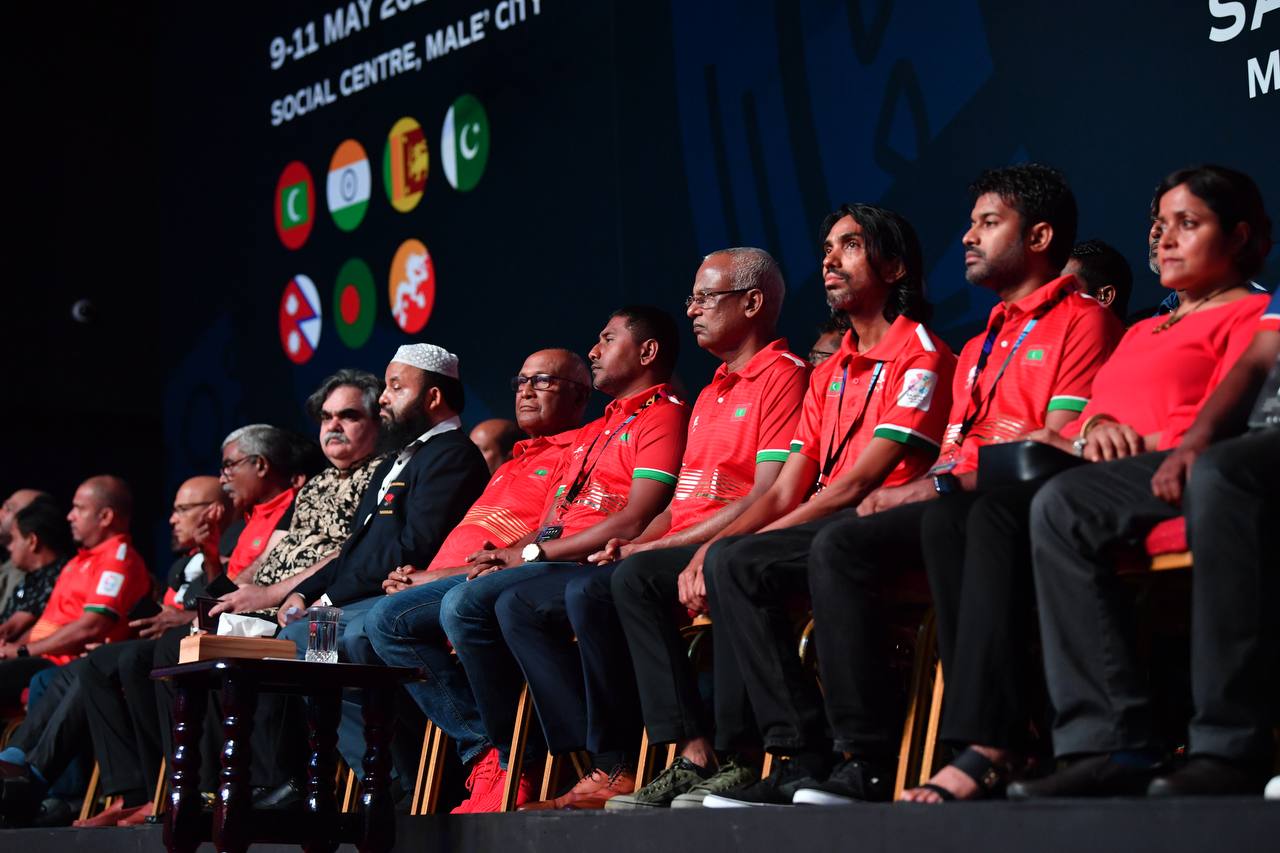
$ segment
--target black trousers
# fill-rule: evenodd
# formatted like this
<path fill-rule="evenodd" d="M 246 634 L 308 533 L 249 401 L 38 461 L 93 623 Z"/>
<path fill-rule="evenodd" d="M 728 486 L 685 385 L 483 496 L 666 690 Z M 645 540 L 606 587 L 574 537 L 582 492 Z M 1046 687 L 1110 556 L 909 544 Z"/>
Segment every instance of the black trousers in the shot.
<path fill-rule="evenodd" d="M 592 754 L 633 751 L 641 733 L 637 691 L 626 640 L 613 605 L 610 584 L 616 565 L 584 566 L 565 564 L 505 589 L 497 598 L 494 609 L 505 640 L 525 676 L 535 703 L 549 750 L 557 755 L 586 747 Z"/>
<path fill-rule="evenodd" d="M 45 779 L 52 783 L 63 773 L 73 760 L 89 753 L 88 727 L 83 698 L 81 675 L 87 665 L 82 657 L 59 668 L 36 705 L 28 709 L 28 715 L 13 737 L 11 744 L 25 751 L 27 762 Z"/>
<path fill-rule="evenodd" d="M 723 653 L 717 650 L 714 669 L 715 703 L 722 708 L 719 731 L 713 724 L 712 716 L 699 691 L 698 678 L 688 654 L 688 642 L 680 635 L 680 627 L 686 620 L 684 607 L 679 603 L 677 580 L 697 549 L 691 546 L 662 549 L 638 553 L 618 563 L 611 579 L 611 593 L 633 663 L 644 723 L 652 743 L 678 741 L 717 733 L 724 749 L 741 748 L 758 743 L 757 727 L 752 716 L 746 690 L 731 645 L 726 641 Z"/>
<path fill-rule="evenodd" d="M 943 740 L 954 745 L 979 744 L 1004 748 L 1024 748 L 1027 734 L 1028 648 L 1034 598 L 1031 580 L 1028 520 L 1032 498 L 1045 481 L 1039 480 L 984 492 L 954 494 L 926 503 L 921 528 L 923 552 L 935 609 L 939 650 L 947 685 L 940 731 Z"/>
<path fill-rule="evenodd" d="M 705 567 L 713 620 L 717 630 L 716 659 L 718 668 L 723 646 L 732 645 L 767 750 L 780 754 L 834 750 L 874 759 L 890 759 L 896 752 L 892 691 L 886 663 L 887 643 L 881 601 L 885 581 L 920 563 L 920 519 L 925 507 L 917 503 L 862 518 L 849 509 L 825 519 L 782 530 L 722 540 L 710 549 Z M 824 698 L 799 661 L 787 600 L 806 591 L 811 596 Z"/>
<path fill-rule="evenodd" d="M 1052 480 L 1034 499 L 1031 514 L 1032 546 L 1048 687 L 1055 710 L 1054 743 L 1058 756 L 1154 747 L 1149 693 L 1135 656 L 1130 599 L 1116 575 L 1111 554 L 1115 545 L 1139 542 L 1153 525 L 1179 512 L 1150 493 L 1150 478 L 1166 454 L 1156 453 L 1074 469 Z M 1191 726 L 1191 751 L 1252 764 L 1265 764 L 1270 740 L 1269 692 L 1273 690 L 1277 659 L 1275 642 L 1277 478 L 1280 474 L 1280 433 L 1269 431 L 1224 442 L 1208 450 L 1194 466 L 1183 498 L 1193 554 L 1192 675 L 1196 713 Z"/>
<path fill-rule="evenodd" d="M 164 755 L 154 690 L 150 677 L 158 640 L 148 639 L 106 644 L 88 654 L 80 678 L 85 699 L 88 726 L 92 736 L 94 752 L 99 764 L 103 791 L 109 795 L 151 791 L 157 779 L 161 759 Z"/>
<path fill-rule="evenodd" d="M 41 670 L 54 665 L 43 657 L 29 657 L 0 660 L 0 705 L 9 706 L 19 706 L 22 693 L 27 687 L 32 677 Z"/>

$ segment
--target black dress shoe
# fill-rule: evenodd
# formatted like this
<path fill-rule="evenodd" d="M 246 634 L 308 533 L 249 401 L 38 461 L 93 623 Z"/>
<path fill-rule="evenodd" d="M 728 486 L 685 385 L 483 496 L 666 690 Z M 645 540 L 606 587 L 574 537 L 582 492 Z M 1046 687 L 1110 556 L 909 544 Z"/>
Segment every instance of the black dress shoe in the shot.
<path fill-rule="evenodd" d="M 295 779 L 289 779 L 278 787 L 267 791 L 253 800 L 253 807 L 268 810 L 283 810 L 302 809 L 305 799 L 305 793 L 300 782 Z"/>
<path fill-rule="evenodd" d="M 1060 797 L 1111 797 L 1140 796 L 1144 794 L 1153 776 L 1162 769 L 1159 764 L 1147 765 L 1114 762 L 1109 753 L 1077 759 L 1057 772 L 1039 779 L 1021 780 L 1010 783 L 1006 791 L 1007 798 L 1013 800 Z"/>
<path fill-rule="evenodd" d="M 38 812 L 45 787 L 37 784 L 29 777 L 17 776 L 0 779 L 0 827 L 29 827 Z"/>
<path fill-rule="evenodd" d="M 69 803 L 59 798 L 49 797 L 42 802 L 36 815 L 32 822 L 31 826 L 45 828 L 70 826 L 77 815 Z"/>
<path fill-rule="evenodd" d="M 1266 781 L 1264 775 L 1249 772 L 1235 764 L 1211 756 L 1192 756 L 1184 766 L 1172 773 L 1151 780 L 1146 793 L 1154 797 L 1167 797 L 1217 795 L 1255 795 L 1261 792 Z"/>

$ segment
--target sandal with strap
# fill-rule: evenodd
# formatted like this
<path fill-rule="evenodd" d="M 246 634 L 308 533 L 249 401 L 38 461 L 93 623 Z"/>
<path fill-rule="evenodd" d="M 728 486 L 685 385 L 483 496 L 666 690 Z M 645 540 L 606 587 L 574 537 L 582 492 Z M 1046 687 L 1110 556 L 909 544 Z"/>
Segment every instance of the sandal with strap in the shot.
<path fill-rule="evenodd" d="M 953 759 L 948 766 L 960 771 L 971 778 L 977 784 L 977 793 L 970 800 L 986 799 L 998 795 L 1008 782 L 1008 771 L 1003 767 L 972 748 L 966 748 Z M 953 792 L 932 782 L 926 782 L 917 787 L 934 792 L 945 802 L 957 801 L 957 797 Z"/>

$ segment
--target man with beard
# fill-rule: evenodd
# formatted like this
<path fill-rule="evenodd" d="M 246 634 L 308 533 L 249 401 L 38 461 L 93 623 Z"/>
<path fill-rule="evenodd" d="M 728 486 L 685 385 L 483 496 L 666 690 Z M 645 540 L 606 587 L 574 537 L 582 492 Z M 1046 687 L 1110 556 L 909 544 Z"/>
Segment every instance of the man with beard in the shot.
<path fill-rule="evenodd" d="M 392 569 L 402 566 L 426 566 L 484 488 L 490 474 L 483 456 L 460 428 L 465 400 L 456 355 L 430 343 L 401 346 L 385 371 L 386 387 L 379 400 L 381 418 L 398 453 L 381 464 L 372 476 L 377 488 L 367 490 L 355 513 L 354 530 L 335 557 L 294 587 L 281 604 L 278 619 L 285 628 L 280 636 L 297 643 L 300 657 L 307 647 L 308 625 L 301 617 L 307 606 L 323 599 L 343 609 L 338 631 L 340 657 L 350 660 L 352 655 L 343 647 L 363 636 L 364 613 L 383 597 L 383 583 Z"/>

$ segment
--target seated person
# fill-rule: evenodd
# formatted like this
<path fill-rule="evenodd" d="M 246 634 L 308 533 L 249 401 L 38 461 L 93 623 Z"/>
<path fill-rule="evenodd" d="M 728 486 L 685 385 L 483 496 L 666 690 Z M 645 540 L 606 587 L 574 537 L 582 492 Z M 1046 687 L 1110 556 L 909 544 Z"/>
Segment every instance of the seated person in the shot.
<path fill-rule="evenodd" d="M 1101 240 L 1088 240 L 1077 244 L 1072 248 L 1070 258 L 1062 270 L 1062 275 L 1073 275 L 1081 282 L 1085 291 L 1102 305 L 1109 308 L 1122 323 L 1127 315 L 1132 288 L 1132 272 L 1127 261 L 1117 250 Z"/>
<path fill-rule="evenodd" d="M 587 748 L 594 766 L 567 795 L 525 805 L 524 809 L 601 808 L 618 800 L 632 802 L 635 779 L 631 762 L 637 732 L 647 724 L 651 744 L 684 739 L 701 720 L 697 687 L 673 611 L 678 603 L 676 582 L 697 547 L 747 509 L 773 482 L 785 461 L 808 383 L 808 368 L 775 334 L 786 286 L 775 260 L 761 249 L 735 248 L 707 255 L 695 277 L 687 307 L 698 346 L 721 359 L 712 383 L 702 391 L 693 407 L 676 489 L 668 506 L 635 539 L 613 538 L 587 561 L 596 564 L 517 583 L 499 597 L 496 610 L 505 641 L 525 673 L 550 751 L 558 755 Z M 650 592 L 631 608 L 625 635 L 610 588 L 616 573 L 637 591 Z M 693 755 L 698 767 L 711 767 L 706 752 Z"/>
<path fill-rule="evenodd" d="M 1178 170 L 1164 179 L 1157 192 L 1160 226 L 1159 261 L 1162 285 L 1179 293 L 1179 306 L 1173 313 L 1135 323 L 1098 376 L 1093 399 L 1080 422 L 1047 439 L 1069 448 L 1074 438 L 1091 464 L 1058 475 L 1034 497 L 1030 523 L 1034 575 L 1048 689 L 1054 711 L 1053 750 L 1068 766 L 1044 779 L 1014 782 L 1009 797 L 1108 796 L 1143 793 L 1157 770 L 1160 746 L 1153 731 L 1149 696 L 1134 648 L 1131 615 L 1123 587 L 1115 582 L 1114 547 L 1141 539 L 1158 522 L 1178 515 L 1178 509 L 1153 494 L 1151 480 L 1196 418 L 1206 399 L 1250 344 L 1269 297 L 1253 293 L 1247 280 L 1260 269 L 1270 247 L 1270 223 L 1257 185 L 1244 173 L 1212 165 Z M 1231 498 L 1243 524 L 1262 503 Z M 1262 453 L 1251 463 L 1263 479 L 1275 456 Z M 1190 534 L 1203 531 L 1193 502 Z M 1241 632 L 1251 630 L 1245 613 L 1235 613 Z M 1247 528 L 1242 528 L 1238 547 L 1248 554 Z M 1205 488 L 1213 490 L 1212 474 L 1206 474 Z M 1263 604 L 1249 592 L 1251 607 Z M 1223 541 L 1208 533 L 1210 543 Z"/>
<path fill-rule="evenodd" d="M 521 438 L 521 431 L 515 422 L 505 419 L 494 418 L 482 421 L 473 428 L 468 436 L 481 451 L 492 475 L 503 464 L 510 460 L 515 443 Z"/>
<path fill-rule="evenodd" d="M 841 341 L 848 328 L 848 318 L 840 312 L 833 312 L 826 322 L 819 327 L 819 335 L 808 352 L 808 360 L 812 366 L 816 367 L 837 352 Z"/>
<path fill-rule="evenodd" d="M 12 613 L 10 606 L 11 598 L 26 574 L 14 565 L 9 549 L 10 524 L 15 513 L 37 497 L 48 495 L 33 489 L 18 489 L 0 505 L 0 548 L 5 550 L 5 559 L 0 565 L 0 613 Z M 0 617 L 0 622 L 3 622 L 6 617 Z M 7 639 L 2 634 L 0 640 Z"/>
<path fill-rule="evenodd" d="M 919 241 L 910 223 L 897 212 L 864 204 L 844 205 L 826 217 L 820 228 L 823 282 L 829 306 L 846 314 L 851 323 L 838 352 L 813 371 L 789 457 L 774 484 L 749 509 L 698 549 L 680 581 L 681 603 L 693 610 L 710 610 L 714 624 L 716 747 L 728 753 L 751 724 L 722 678 L 737 669 L 767 751 L 796 756 L 764 780 L 705 794 L 704 806 L 779 803 L 779 782 L 789 779 L 789 769 L 830 763 L 830 744 L 825 735 L 817 686 L 796 657 L 788 600 L 807 591 L 811 549 L 816 552 L 826 528 L 850 516 L 865 496 L 883 483 L 897 486 L 923 474 L 934 459 L 944 430 L 955 356 L 925 325 L 933 309 L 924 296 L 923 263 Z"/>
<path fill-rule="evenodd" d="M 50 496 L 39 496 L 7 516 L 7 535 L 10 560 L 20 575 L 20 580 L 0 611 L 0 642 L 15 640 L 25 634 L 35 623 L 46 606 L 63 567 L 74 550 L 64 515 Z"/>
<path fill-rule="evenodd" d="M 673 396 L 669 383 L 678 339 L 670 316 L 650 306 L 632 306 L 615 311 L 590 354 L 594 386 L 615 398 L 602 418 L 578 430 L 563 453 L 552 478 L 557 490 L 549 493 L 537 517 L 542 523 L 506 547 L 482 549 L 471 557 L 470 570 L 385 599 L 367 620 L 374 649 L 386 663 L 425 665 L 434 673 L 452 669 L 444 639 L 452 644 L 467 676 L 439 684 L 441 690 L 413 692 L 426 714 L 444 729 L 468 728 L 463 758 L 470 766 L 470 798 L 454 811 L 496 811 L 499 807 L 516 701 L 524 680 L 515 659 L 504 646 L 493 606 L 505 587 L 529 577 L 575 567 L 615 536 L 630 538 L 639 534 L 670 497 L 683 441 L 688 409 Z M 518 800 L 527 802 L 531 788 L 527 775 L 522 775 Z"/>
<path fill-rule="evenodd" d="M 23 636 L 0 644 L 0 704 L 15 704 L 34 673 L 46 667 L 67 664 L 89 644 L 122 639 L 131 633 L 125 618 L 136 602 L 150 592 L 151 578 L 142 559 L 133 547 L 128 532 L 132 509 L 132 496 L 126 483 L 117 477 L 105 475 L 89 478 L 77 488 L 68 517 L 73 539 L 81 549 L 62 569 L 48 603 L 35 623 Z"/>

